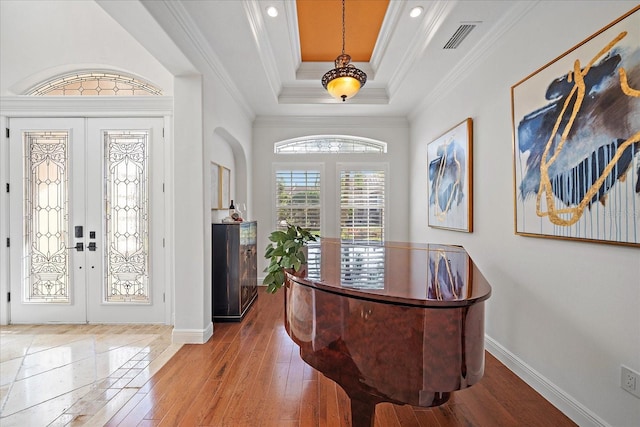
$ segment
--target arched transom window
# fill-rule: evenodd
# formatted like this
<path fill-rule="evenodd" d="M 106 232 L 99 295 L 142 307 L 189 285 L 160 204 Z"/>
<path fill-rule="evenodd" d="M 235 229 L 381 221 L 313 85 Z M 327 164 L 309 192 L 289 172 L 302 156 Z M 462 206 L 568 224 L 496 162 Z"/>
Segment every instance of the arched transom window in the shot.
<path fill-rule="evenodd" d="M 387 153 L 387 144 L 384 142 L 366 138 L 358 138 L 349 136 L 329 135 L 322 135 L 320 136 L 307 136 L 278 142 L 274 144 L 274 153 L 279 154 L 301 154 L 324 153 Z"/>
<path fill-rule="evenodd" d="M 162 95 L 161 90 L 147 82 L 141 80 L 137 78 L 119 73 L 109 72 L 85 71 L 55 77 L 40 84 L 28 91 L 26 94 L 36 96 L 133 96 Z"/>

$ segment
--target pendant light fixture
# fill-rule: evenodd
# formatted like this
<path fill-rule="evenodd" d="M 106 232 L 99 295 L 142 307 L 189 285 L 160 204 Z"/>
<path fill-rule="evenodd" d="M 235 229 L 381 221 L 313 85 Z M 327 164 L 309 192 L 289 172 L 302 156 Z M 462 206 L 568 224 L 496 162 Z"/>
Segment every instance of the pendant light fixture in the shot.
<path fill-rule="evenodd" d="M 345 0 L 342 0 L 342 54 L 337 57 L 335 61 L 335 68 L 325 73 L 322 79 L 322 85 L 329 93 L 333 97 L 344 102 L 355 95 L 366 82 L 368 76 L 363 71 L 350 64 L 351 59 L 350 55 L 345 54 Z"/>

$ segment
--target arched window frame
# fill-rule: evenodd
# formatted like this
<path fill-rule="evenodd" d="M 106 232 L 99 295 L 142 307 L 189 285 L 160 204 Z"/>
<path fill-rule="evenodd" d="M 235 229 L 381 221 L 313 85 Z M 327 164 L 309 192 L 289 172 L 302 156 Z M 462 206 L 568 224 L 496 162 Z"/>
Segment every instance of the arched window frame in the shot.
<path fill-rule="evenodd" d="M 162 90 L 151 84 L 137 77 L 123 73 L 114 71 L 94 70 L 81 70 L 73 72 L 58 75 L 38 84 L 30 89 L 26 91 L 25 95 L 36 96 L 100 96 L 103 91 L 102 96 L 118 96 L 118 92 L 124 93 L 124 96 L 139 96 L 162 95 Z M 118 88 L 118 84 L 125 85 L 125 88 Z M 94 87 L 85 87 L 83 86 L 96 86 Z"/>
<path fill-rule="evenodd" d="M 338 135 L 315 135 L 295 138 L 274 143 L 274 154 L 322 154 L 326 153 L 345 154 L 383 154 L 387 152 L 387 143 L 385 142 L 368 138 Z"/>

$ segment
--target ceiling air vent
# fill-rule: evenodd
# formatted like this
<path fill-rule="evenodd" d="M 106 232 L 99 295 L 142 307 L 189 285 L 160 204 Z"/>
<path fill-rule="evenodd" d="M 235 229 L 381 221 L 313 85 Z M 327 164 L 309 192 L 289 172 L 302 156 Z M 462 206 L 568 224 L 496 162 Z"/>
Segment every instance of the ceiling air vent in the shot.
<path fill-rule="evenodd" d="M 443 48 L 444 49 L 456 49 L 468 35 L 478 24 L 461 24 L 452 36 L 447 42 Z"/>

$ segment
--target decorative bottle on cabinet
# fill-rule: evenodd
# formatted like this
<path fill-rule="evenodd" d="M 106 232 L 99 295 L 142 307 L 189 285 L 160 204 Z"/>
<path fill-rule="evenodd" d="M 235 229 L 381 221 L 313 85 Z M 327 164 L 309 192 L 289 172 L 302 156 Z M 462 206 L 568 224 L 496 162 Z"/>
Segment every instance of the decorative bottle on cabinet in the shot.
<path fill-rule="evenodd" d="M 246 222 L 224 223 L 212 223 L 212 264 L 213 268 L 212 281 L 212 293 L 213 321 L 241 321 L 244 316 L 257 296 L 257 250 L 256 246 L 257 226 L 256 220 Z"/>

